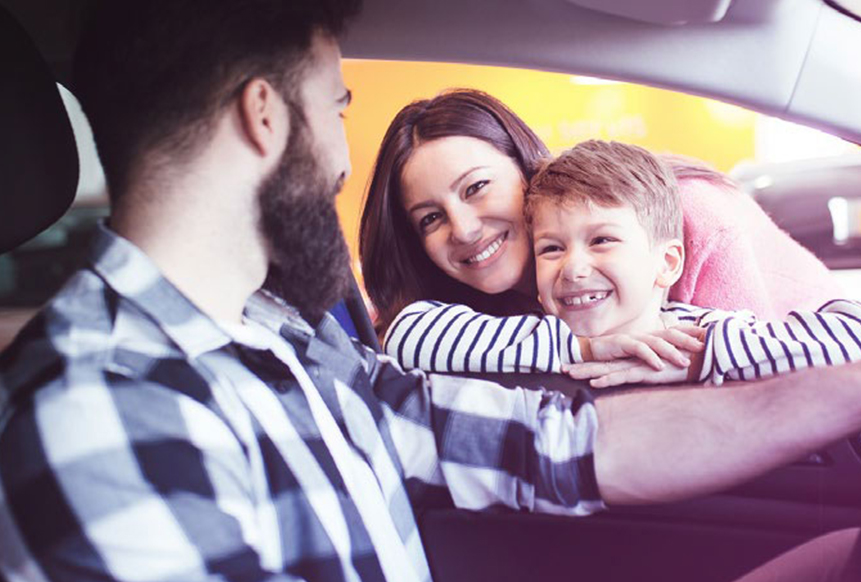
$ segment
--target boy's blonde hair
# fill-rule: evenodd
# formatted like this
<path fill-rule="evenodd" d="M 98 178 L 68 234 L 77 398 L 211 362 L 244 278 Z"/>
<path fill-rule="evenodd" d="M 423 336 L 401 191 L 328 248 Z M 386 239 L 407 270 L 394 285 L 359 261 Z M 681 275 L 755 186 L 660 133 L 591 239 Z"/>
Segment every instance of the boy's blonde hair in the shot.
<path fill-rule="evenodd" d="M 581 143 L 546 163 L 531 180 L 526 194 L 525 215 L 527 225 L 530 229 L 537 204 L 549 202 L 559 205 L 575 205 L 587 202 L 606 207 L 629 205 L 633 208 L 640 222 L 655 243 L 683 237 L 682 211 L 678 185 L 672 169 L 665 161 L 643 148 L 634 145 L 600 140 L 590 140 Z"/>

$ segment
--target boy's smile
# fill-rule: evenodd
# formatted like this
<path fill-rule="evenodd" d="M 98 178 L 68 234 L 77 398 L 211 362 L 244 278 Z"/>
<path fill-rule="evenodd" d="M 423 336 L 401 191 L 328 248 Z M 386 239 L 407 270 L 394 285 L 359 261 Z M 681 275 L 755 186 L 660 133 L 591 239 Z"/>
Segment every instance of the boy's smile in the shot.
<path fill-rule="evenodd" d="M 666 276 L 672 265 L 680 261 L 681 244 L 678 240 L 655 244 L 630 206 L 606 207 L 589 204 L 558 204 L 544 200 L 534 211 L 533 226 L 538 292 L 545 310 L 566 322 L 575 334 L 588 337 L 617 333 L 632 333 L 653 331 L 662 327 L 659 316 L 666 289 L 676 278 Z"/>
<path fill-rule="evenodd" d="M 594 308 L 599 305 L 610 296 L 613 290 L 598 291 L 587 290 L 571 293 L 564 293 L 558 297 L 564 310 L 576 311 Z"/>

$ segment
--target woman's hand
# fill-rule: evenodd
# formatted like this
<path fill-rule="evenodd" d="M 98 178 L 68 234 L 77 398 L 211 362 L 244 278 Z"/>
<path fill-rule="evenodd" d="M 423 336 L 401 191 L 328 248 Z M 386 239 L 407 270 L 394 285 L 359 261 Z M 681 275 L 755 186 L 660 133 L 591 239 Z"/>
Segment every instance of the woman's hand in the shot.
<path fill-rule="evenodd" d="M 602 362 L 632 358 L 646 364 L 657 372 L 663 370 L 667 364 L 687 368 L 690 364 L 689 354 L 701 352 L 703 348 L 704 329 L 694 326 L 685 325 L 643 334 L 614 334 L 590 338 L 585 341 L 584 362 Z M 563 372 L 568 372 L 568 369 L 583 364 L 574 364 L 563 368 Z"/>

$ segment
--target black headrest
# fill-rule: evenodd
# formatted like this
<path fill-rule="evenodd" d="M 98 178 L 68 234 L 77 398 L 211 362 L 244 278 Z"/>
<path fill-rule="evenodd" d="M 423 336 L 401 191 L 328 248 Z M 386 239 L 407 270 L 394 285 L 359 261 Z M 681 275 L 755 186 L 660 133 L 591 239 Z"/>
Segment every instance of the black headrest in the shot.
<path fill-rule="evenodd" d="M 4 8 L 0 5 L 0 254 L 12 249 L 41 232 L 61 217 L 73 202 L 78 180 L 79 164 L 73 131 L 53 76 L 37 49 L 25 31 Z"/>

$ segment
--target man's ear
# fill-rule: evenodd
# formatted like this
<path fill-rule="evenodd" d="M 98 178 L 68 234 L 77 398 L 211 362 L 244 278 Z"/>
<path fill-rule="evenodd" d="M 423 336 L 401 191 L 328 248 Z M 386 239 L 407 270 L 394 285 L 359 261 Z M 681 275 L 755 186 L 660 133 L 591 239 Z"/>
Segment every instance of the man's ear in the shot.
<path fill-rule="evenodd" d="M 238 100 L 239 114 L 243 131 L 250 144 L 263 157 L 270 158 L 274 157 L 279 158 L 287 142 L 290 130 L 290 118 L 287 106 L 279 92 L 267 81 L 261 78 L 255 78 L 248 82 L 243 89 Z"/>
<path fill-rule="evenodd" d="M 685 256 L 684 245 L 679 239 L 671 239 L 660 246 L 659 252 L 662 252 L 661 262 L 656 282 L 659 287 L 666 289 L 670 287 L 678 281 L 682 274 Z"/>

